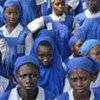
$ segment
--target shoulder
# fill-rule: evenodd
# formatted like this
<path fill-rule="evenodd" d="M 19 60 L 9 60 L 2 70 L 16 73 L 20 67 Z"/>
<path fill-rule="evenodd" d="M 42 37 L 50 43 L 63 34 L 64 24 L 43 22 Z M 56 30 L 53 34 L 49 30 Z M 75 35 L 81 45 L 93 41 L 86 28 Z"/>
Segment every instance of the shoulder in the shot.
<path fill-rule="evenodd" d="M 96 99 L 96 100 L 100 100 L 100 87 L 95 87 L 97 88 L 93 88 L 93 92 Z"/>
<path fill-rule="evenodd" d="M 66 93 L 63 93 L 56 98 L 56 100 L 69 100 L 69 97 L 68 92 L 64 92 Z"/>
<path fill-rule="evenodd" d="M 48 100 L 53 100 L 55 97 L 55 95 L 51 92 L 47 90 L 44 90 L 45 94 L 45 99 Z"/>
<path fill-rule="evenodd" d="M 0 100 L 8 100 L 11 90 L 6 92 L 0 97 Z"/>

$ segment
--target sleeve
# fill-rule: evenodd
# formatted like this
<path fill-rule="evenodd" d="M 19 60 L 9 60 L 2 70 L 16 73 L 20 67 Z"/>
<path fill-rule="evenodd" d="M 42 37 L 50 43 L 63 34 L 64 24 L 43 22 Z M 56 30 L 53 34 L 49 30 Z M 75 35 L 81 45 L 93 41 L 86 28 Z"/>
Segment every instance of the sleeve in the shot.
<path fill-rule="evenodd" d="M 8 48 L 6 40 L 3 38 L 1 38 L 0 41 L 0 49 L 2 56 L 2 63 L 3 63 L 6 57 L 8 52 Z"/>
<path fill-rule="evenodd" d="M 79 4 L 79 0 L 70 0 L 68 1 L 70 2 L 66 3 L 74 9 L 76 9 Z"/>
<path fill-rule="evenodd" d="M 39 29 L 43 28 L 44 26 L 44 22 L 43 17 L 39 17 L 41 18 L 38 18 L 29 23 L 27 26 L 32 33 L 34 33 Z"/>
<path fill-rule="evenodd" d="M 25 55 L 29 55 L 32 48 L 33 40 L 32 34 L 33 33 L 29 32 L 26 37 L 25 42 Z"/>

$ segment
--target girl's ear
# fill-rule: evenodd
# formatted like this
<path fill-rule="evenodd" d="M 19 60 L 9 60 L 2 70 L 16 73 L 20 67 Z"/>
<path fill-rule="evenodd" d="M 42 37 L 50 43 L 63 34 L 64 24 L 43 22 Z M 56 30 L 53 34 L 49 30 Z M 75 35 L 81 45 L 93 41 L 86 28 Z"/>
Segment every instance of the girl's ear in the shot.
<path fill-rule="evenodd" d="M 91 73 L 91 81 L 95 82 L 97 78 L 97 75 Z"/>

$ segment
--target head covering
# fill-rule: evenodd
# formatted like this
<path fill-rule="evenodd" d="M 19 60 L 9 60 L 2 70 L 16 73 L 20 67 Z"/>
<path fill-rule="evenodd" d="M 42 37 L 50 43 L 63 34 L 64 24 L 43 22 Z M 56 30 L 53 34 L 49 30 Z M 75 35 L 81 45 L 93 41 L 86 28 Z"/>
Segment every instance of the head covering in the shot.
<path fill-rule="evenodd" d="M 56 0 L 51 0 L 51 4 L 52 3 Z M 65 2 L 67 0 L 61 0 Z"/>
<path fill-rule="evenodd" d="M 80 50 L 82 56 L 86 56 L 92 48 L 96 46 L 96 45 L 100 45 L 100 41 L 95 39 L 89 39 L 91 40 L 86 40 L 81 47 Z"/>
<path fill-rule="evenodd" d="M 71 46 L 75 45 L 77 42 L 82 40 L 83 41 L 85 40 L 78 35 L 74 35 L 70 38 L 69 42 L 69 46 L 71 49 Z"/>
<path fill-rule="evenodd" d="M 30 63 L 36 65 L 35 67 L 38 69 L 39 68 L 39 64 L 36 58 L 35 57 L 27 56 L 20 56 L 22 57 L 18 57 L 15 63 L 14 68 L 14 75 L 16 78 L 16 72 L 23 64 Z"/>
<path fill-rule="evenodd" d="M 75 58 L 71 60 L 67 63 L 66 71 L 67 75 L 74 70 L 80 68 L 85 70 L 91 73 L 96 73 L 94 72 L 98 71 L 100 64 L 100 63 L 96 62 L 96 61 L 89 57 L 77 57 L 79 58 Z"/>
<path fill-rule="evenodd" d="M 8 0 L 4 3 L 3 8 L 4 6 L 4 10 L 5 9 L 9 7 L 14 7 L 18 8 L 21 13 L 21 6 L 19 2 L 20 1 Z"/>
<path fill-rule="evenodd" d="M 34 42 L 30 55 L 37 58 L 38 60 L 37 53 L 37 49 L 41 41 L 48 41 L 52 47 L 53 49 L 53 59 L 51 63 L 51 65 L 50 63 L 46 69 L 42 64 L 39 66 L 40 72 L 40 78 L 39 85 L 45 89 L 53 92 L 55 95 L 56 96 L 63 92 L 64 80 L 65 76 L 65 72 L 62 66 L 61 59 L 60 54 L 59 56 L 58 50 L 54 42 L 50 37 L 46 36 L 41 36 L 37 38 L 36 39 Z"/>

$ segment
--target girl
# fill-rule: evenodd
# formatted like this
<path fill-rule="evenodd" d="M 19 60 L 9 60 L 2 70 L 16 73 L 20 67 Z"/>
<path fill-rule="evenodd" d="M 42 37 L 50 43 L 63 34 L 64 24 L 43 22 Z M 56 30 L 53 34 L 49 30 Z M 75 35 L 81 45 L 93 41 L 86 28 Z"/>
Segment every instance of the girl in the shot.
<path fill-rule="evenodd" d="M 79 58 L 75 58 L 71 60 L 67 63 L 66 73 L 68 77 L 70 84 L 72 88 L 71 90 L 67 92 L 62 94 L 63 95 L 58 96 L 56 100 L 95 100 L 93 99 L 98 100 L 100 99 L 100 88 L 98 89 L 90 89 L 90 85 L 92 81 L 92 74 L 96 72 L 98 70 L 99 64 L 92 59 L 88 57 L 77 57 Z"/>
<path fill-rule="evenodd" d="M 19 23 L 21 15 L 21 9 L 20 5 L 18 1 L 11 1 L 13 0 L 9 1 L 9 0 L 5 2 L 4 7 L 4 16 L 6 24 L 0 29 L 0 35 L 1 35 L 6 39 L 8 46 L 9 51 L 8 53 L 5 61 L 5 65 L 7 69 L 8 73 L 12 75 L 14 62 L 15 62 L 16 58 L 23 55 L 28 55 L 32 46 L 33 41 L 32 36 L 32 35 L 27 28 L 25 28 Z"/>
<path fill-rule="evenodd" d="M 100 41 L 99 40 L 91 39 L 86 41 L 85 41 L 81 47 L 80 50 L 82 56 L 88 56 L 92 58 L 100 63 Z M 98 70 L 95 74 L 94 81 L 91 85 L 91 87 L 95 87 L 100 86 L 100 70 Z"/>
<path fill-rule="evenodd" d="M 40 72 L 40 76 L 39 85 L 45 89 L 50 91 L 54 93 L 55 95 L 56 96 L 57 96 L 62 93 L 63 89 L 65 76 L 65 72 L 62 66 L 61 59 L 56 46 L 52 39 L 50 37 L 46 36 L 41 36 L 39 37 L 38 37 L 35 41 L 33 45 L 33 47 L 31 51 L 30 55 L 35 56 L 38 60 L 38 61 L 40 64 L 39 68 Z"/>
<path fill-rule="evenodd" d="M 18 85 L 13 89 L 12 90 L 5 93 L 1 96 L 0 100 L 53 100 L 54 97 L 52 93 L 48 91 L 46 91 L 40 87 L 38 85 L 39 78 L 40 74 L 39 69 L 38 70 L 39 65 L 36 59 L 36 58 L 28 56 L 21 56 L 23 57 L 19 57 L 16 61 L 15 63 L 14 74 L 16 78 Z"/>

